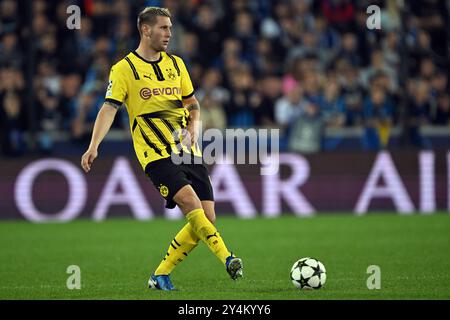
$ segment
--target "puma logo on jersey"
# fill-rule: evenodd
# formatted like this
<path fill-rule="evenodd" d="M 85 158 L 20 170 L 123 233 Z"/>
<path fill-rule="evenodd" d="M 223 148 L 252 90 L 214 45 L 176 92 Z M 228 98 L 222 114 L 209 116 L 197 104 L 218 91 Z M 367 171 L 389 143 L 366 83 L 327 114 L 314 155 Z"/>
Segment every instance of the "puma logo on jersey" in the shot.
<path fill-rule="evenodd" d="M 214 234 L 210 235 L 207 236 L 207 240 L 208 240 L 212 237 L 218 237 L 216 231 Z"/>

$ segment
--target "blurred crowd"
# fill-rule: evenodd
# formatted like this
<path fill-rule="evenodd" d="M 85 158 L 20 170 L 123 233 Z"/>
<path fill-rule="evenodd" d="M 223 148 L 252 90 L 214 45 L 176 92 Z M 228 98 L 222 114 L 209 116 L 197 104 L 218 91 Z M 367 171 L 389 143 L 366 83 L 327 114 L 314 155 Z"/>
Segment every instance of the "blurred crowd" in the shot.
<path fill-rule="evenodd" d="M 0 0 L 0 142 L 3 154 L 18 155 L 28 152 L 30 131 L 35 138 L 35 149 L 48 153 L 52 151 L 55 136 L 62 132 L 68 134 L 72 143 L 87 143 L 96 115 L 103 102 L 111 66 L 137 47 L 139 38 L 136 26 L 136 14 L 145 6 L 162 6 L 171 9 L 173 26 L 170 52 L 181 56 L 187 64 L 202 110 L 203 128 L 246 128 L 255 127 L 280 128 L 282 133 L 282 149 L 303 152 L 314 152 L 323 149 L 323 134 L 326 128 L 361 128 L 361 148 L 376 150 L 388 147 L 393 129 L 400 126 L 410 145 L 428 147 L 419 130 L 423 125 L 450 126 L 449 69 L 449 9 L 446 1 L 434 0 L 405 1 L 407 8 L 400 9 L 396 0 L 363 1 L 341 0 L 184 0 L 103 0 L 55 1 L 33 0 L 30 14 L 25 1 Z M 73 3 L 81 7 L 81 27 L 78 31 L 67 28 L 67 7 Z M 381 7 L 381 30 L 367 28 L 369 14 L 365 11 L 370 4 Z M 116 118 L 114 128 L 126 132 L 128 128 L 127 114 L 123 109 Z"/>

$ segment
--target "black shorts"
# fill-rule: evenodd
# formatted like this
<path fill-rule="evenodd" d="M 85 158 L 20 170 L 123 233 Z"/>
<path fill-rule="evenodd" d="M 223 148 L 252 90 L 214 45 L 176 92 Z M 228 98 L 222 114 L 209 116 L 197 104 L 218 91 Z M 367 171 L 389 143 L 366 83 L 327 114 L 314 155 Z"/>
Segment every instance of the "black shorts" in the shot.
<path fill-rule="evenodd" d="M 173 200 L 174 195 L 183 187 L 190 184 L 201 201 L 209 200 L 213 201 L 214 199 L 213 192 L 207 168 L 202 164 L 182 164 L 178 165 L 173 163 L 170 157 L 151 162 L 146 166 L 145 171 L 146 174 L 151 180 L 160 193 L 166 200 L 166 208 L 170 209 L 175 208 L 176 204 Z"/>

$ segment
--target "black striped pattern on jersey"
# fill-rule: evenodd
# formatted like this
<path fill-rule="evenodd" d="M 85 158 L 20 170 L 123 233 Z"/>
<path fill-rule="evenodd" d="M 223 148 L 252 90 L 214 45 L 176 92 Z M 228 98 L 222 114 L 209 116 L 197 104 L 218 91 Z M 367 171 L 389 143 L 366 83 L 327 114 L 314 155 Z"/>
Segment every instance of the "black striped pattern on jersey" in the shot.
<path fill-rule="evenodd" d="M 157 118 L 169 120 L 174 121 L 182 128 L 186 128 L 187 124 L 187 119 L 185 115 L 182 115 L 178 112 L 174 112 L 175 109 L 180 109 L 184 108 L 181 100 L 169 100 L 161 102 L 157 101 L 151 103 L 155 109 L 163 109 L 163 110 L 145 114 L 139 116 L 144 116 L 148 118 Z"/>
<path fill-rule="evenodd" d="M 165 79 L 161 70 L 158 64 L 159 63 L 151 63 L 152 66 L 158 81 L 164 81 Z"/>
<path fill-rule="evenodd" d="M 128 57 L 125 57 L 125 59 L 128 63 L 129 64 L 131 69 L 132 69 L 135 79 L 136 80 L 140 80 L 139 74 L 138 73 L 134 65 Z"/>
<path fill-rule="evenodd" d="M 176 129 L 169 120 L 165 119 L 161 119 L 162 122 L 172 134 L 172 136 L 174 139 L 176 146 L 177 150 L 177 154 L 179 154 L 182 150 L 181 142 L 182 136 L 181 127 L 177 124 L 175 125 L 179 128 Z"/>
<path fill-rule="evenodd" d="M 172 134 L 177 131 L 178 131 L 170 122 L 169 120 L 165 119 L 161 119 L 162 122 Z"/>
<path fill-rule="evenodd" d="M 171 152 L 171 143 L 172 137 L 166 137 L 166 136 L 158 126 L 152 118 L 144 117 L 142 117 L 154 136 L 165 146 L 166 153 L 167 152 L 170 156 Z"/>
<path fill-rule="evenodd" d="M 175 58 L 171 55 L 169 54 L 167 54 L 171 59 L 177 72 L 177 75 L 180 76 L 181 74 L 181 73 Z"/>
<path fill-rule="evenodd" d="M 142 136 L 147 145 L 155 151 L 155 153 L 156 153 L 162 157 L 162 151 L 158 148 L 157 148 L 155 144 L 151 142 L 151 141 L 147 136 L 141 127 L 137 124 L 137 126 L 138 126 Z"/>
<path fill-rule="evenodd" d="M 175 120 L 180 121 L 183 116 L 181 116 L 170 111 L 164 110 L 162 111 L 158 111 L 150 113 L 143 114 L 139 115 L 139 117 L 154 118 L 164 119 L 171 120 Z"/>
<path fill-rule="evenodd" d="M 153 112 L 139 115 L 134 120 L 132 126 L 132 131 L 133 133 L 136 127 L 145 124 L 146 131 L 142 130 L 146 136 L 146 140 L 151 141 L 154 149 L 159 147 L 158 152 L 160 155 L 165 154 L 165 150 L 170 155 L 173 147 L 173 153 L 179 154 L 184 150 L 185 152 L 194 153 L 191 148 L 183 148 L 181 140 L 182 140 L 182 129 L 186 129 L 188 121 L 185 113 L 184 112 L 180 114 L 179 110 L 183 107 L 181 100 L 170 100 L 166 101 L 156 101 L 152 102 L 152 107 L 163 110 Z M 138 121 L 140 117 L 143 121 L 143 123 Z M 164 147 L 160 147 L 162 143 Z"/>
<path fill-rule="evenodd" d="M 167 129 L 171 134 L 175 141 L 175 143 L 179 142 L 179 134 L 181 130 L 180 129 L 182 128 L 175 128 L 175 127 L 169 120 L 165 119 L 161 119 L 161 121 L 165 126 Z"/>
<path fill-rule="evenodd" d="M 180 135 L 181 134 L 181 130 L 179 129 L 185 129 L 187 126 L 187 121 L 186 116 L 178 116 L 180 115 L 175 116 L 174 114 L 169 111 L 159 111 L 151 113 L 145 114 L 138 116 L 140 117 L 148 119 L 160 119 L 163 123 L 163 124 L 167 126 L 168 130 L 172 133 L 175 131 L 180 131 Z M 135 123 L 133 123 L 133 128 L 135 127 Z M 178 143 L 180 141 L 178 140 L 174 142 Z"/>
<path fill-rule="evenodd" d="M 185 115 L 183 118 L 182 116 L 178 123 L 184 130 L 187 126 L 187 118 Z"/>
<path fill-rule="evenodd" d="M 161 110 L 158 112 L 162 112 L 164 111 L 173 113 L 173 109 L 184 108 L 183 104 L 181 99 L 175 99 L 171 100 L 157 101 L 158 100 L 149 101 L 149 105 L 153 108 L 151 109 Z"/>

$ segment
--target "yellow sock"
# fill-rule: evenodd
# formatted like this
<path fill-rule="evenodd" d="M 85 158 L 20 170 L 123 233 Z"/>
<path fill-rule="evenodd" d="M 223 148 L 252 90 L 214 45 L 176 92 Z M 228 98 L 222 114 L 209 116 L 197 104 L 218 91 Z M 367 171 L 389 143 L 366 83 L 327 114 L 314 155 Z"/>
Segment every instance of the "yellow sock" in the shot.
<path fill-rule="evenodd" d="M 166 275 L 170 274 L 178 263 L 183 261 L 183 260 L 197 245 L 200 240 L 188 222 L 178 233 L 172 241 L 164 258 L 156 270 L 154 275 Z"/>
<path fill-rule="evenodd" d="M 207 218 L 205 214 L 203 209 L 195 209 L 187 214 L 186 216 L 188 220 L 194 231 L 197 235 L 222 262 L 224 265 L 227 257 L 231 255 L 226 246 L 219 233 L 215 227 Z"/>

